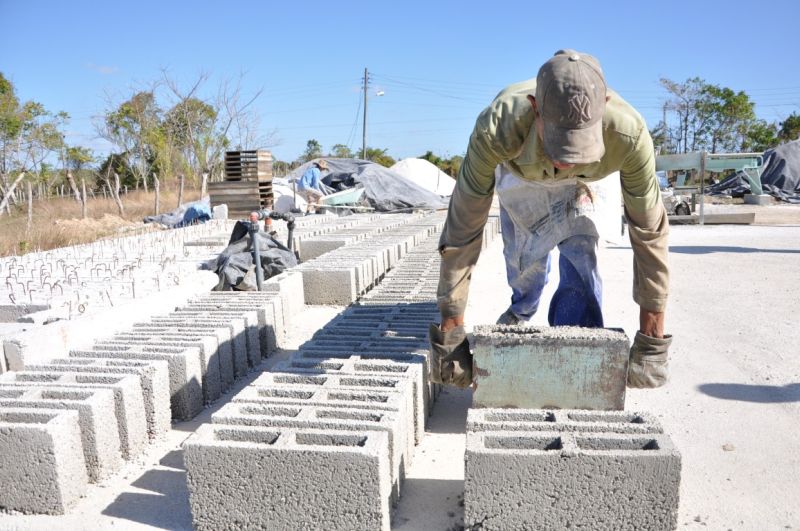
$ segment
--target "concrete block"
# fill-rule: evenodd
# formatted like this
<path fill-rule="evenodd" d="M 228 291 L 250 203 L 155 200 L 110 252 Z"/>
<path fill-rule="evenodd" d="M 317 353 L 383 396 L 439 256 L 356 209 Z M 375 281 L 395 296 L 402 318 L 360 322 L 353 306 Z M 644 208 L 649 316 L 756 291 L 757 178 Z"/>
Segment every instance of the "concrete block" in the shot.
<path fill-rule="evenodd" d="M 614 329 L 594 329 L 574 327 L 547 327 L 488 325 L 474 327 L 474 353 L 473 371 L 476 387 L 473 397 L 473 407 L 514 407 L 530 409 L 548 409 L 552 408 L 606 410 L 624 410 L 627 367 L 630 343 L 623 331 Z"/>
<path fill-rule="evenodd" d="M 663 433 L 663 429 L 660 423 L 653 415 L 643 412 L 615 411 L 558 410 L 512 409 L 494 408 L 470 408 L 467 417 L 467 432 L 489 431 L 522 432 L 538 431 L 594 433 L 598 432 L 632 434 Z"/>
<path fill-rule="evenodd" d="M 19 372 L 10 372 L 0 376 L 0 388 L 12 388 L 16 386 L 31 386 L 44 387 L 53 386 L 80 389 L 90 389 L 95 388 L 110 389 L 114 392 L 116 420 L 120 436 L 120 445 L 123 458 L 129 460 L 139 455 L 147 444 L 148 436 L 142 389 L 138 375 L 119 375 L 104 373 L 93 374 L 60 372 L 37 372 L 21 371 Z"/>
<path fill-rule="evenodd" d="M 279 405 L 233 402 L 224 406 L 217 412 L 212 415 L 212 424 L 228 424 L 280 428 L 297 428 L 330 431 L 384 431 L 389 435 L 388 450 L 394 499 L 399 499 L 401 485 L 410 468 L 414 449 L 413 433 L 405 422 L 405 415 L 388 411 L 367 411 L 350 408 L 341 408 L 305 405 Z"/>
<path fill-rule="evenodd" d="M 0 389 L 0 410 L 15 407 L 55 410 L 72 410 L 78 412 L 83 452 L 88 475 L 91 482 L 97 482 L 110 476 L 120 468 L 123 462 L 120 446 L 119 432 L 117 426 L 113 391 L 106 389 L 80 390 L 58 387 L 37 388 L 33 387 L 25 388 L 20 387 L 12 389 Z"/>
<path fill-rule="evenodd" d="M 200 336 L 184 334 L 153 333 L 150 329 L 143 328 L 129 333 L 118 334 L 109 339 L 96 343 L 95 346 L 99 348 L 110 345 L 122 346 L 131 345 L 138 345 L 187 349 L 196 349 L 199 357 L 202 371 L 201 379 L 204 401 L 206 403 L 210 403 L 218 399 L 221 394 L 223 386 L 220 371 L 220 360 L 218 354 L 218 345 L 214 336 Z"/>
<path fill-rule="evenodd" d="M 140 361 L 106 360 L 96 360 L 73 358 L 60 358 L 52 360 L 50 364 L 30 365 L 25 370 L 37 372 L 72 372 L 93 374 L 97 373 L 116 374 L 133 374 L 139 376 L 143 394 L 149 440 L 154 440 L 163 435 L 170 429 L 171 421 L 168 364 L 162 360 Z"/>
<path fill-rule="evenodd" d="M 680 484 L 681 458 L 668 436 L 661 434 L 578 433 L 533 431 L 529 432 L 468 432 L 465 460 L 465 527 L 478 526 L 482 529 L 562 529 L 573 528 L 627 530 L 652 529 L 667 530 L 676 528 Z"/>
<path fill-rule="evenodd" d="M 231 348 L 233 355 L 234 376 L 238 378 L 248 374 L 248 341 L 245 321 L 241 318 L 228 318 L 224 316 L 215 316 L 211 317 L 207 314 L 182 312 L 181 316 L 176 313 L 165 316 L 152 317 L 151 324 L 158 325 L 180 327 L 189 325 L 206 326 L 210 328 L 227 328 L 231 337 Z"/>
<path fill-rule="evenodd" d="M 413 384 L 415 417 L 414 422 L 414 430 L 416 442 L 420 442 L 424 432 L 426 420 L 432 406 L 427 377 L 427 373 L 422 363 L 409 363 L 387 360 L 363 360 L 356 355 L 349 358 L 312 358 L 296 357 L 290 360 L 276 364 L 272 367 L 272 371 L 279 372 L 299 372 L 335 374 L 365 375 L 381 377 L 386 376 L 399 376 L 409 379 Z M 421 418 L 416 416 L 417 411 L 424 411 L 426 415 Z"/>
<path fill-rule="evenodd" d="M 127 346 L 107 345 L 104 350 L 74 350 L 69 353 L 70 358 L 110 359 L 133 361 L 165 360 L 168 364 L 170 395 L 170 403 L 173 420 L 190 420 L 203 409 L 202 376 L 202 370 L 199 356 L 193 355 L 191 350 L 176 348 L 129 345 Z"/>
<path fill-rule="evenodd" d="M 134 323 L 148 318 L 162 308 L 170 308 L 181 303 L 194 294 L 211 289 L 218 281 L 216 275 L 209 271 L 195 273 L 192 277 L 192 281 L 139 299 L 135 299 L 98 312 L 52 323 L 2 338 L 3 347 L 9 370 L 22 370 L 26 363 L 44 362 L 53 357 L 64 357 L 70 349 L 87 349 L 94 341 L 112 333 L 128 328 Z"/>
<path fill-rule="evenodd" d="M 263 290 L 270 293 L 277 293 L 280 297 L 282 301 L 282 307 L 284 314 L 284 326 L 300 313 L 304 309 L 305 299 L 303 277 L 301 271 L 289 270 L 264 281 Z"/>
<path fill-rule="evenodd" d="M 305 304 L 347 305 L 355 301 L 358 295 L 356 272 L 353 268 L 326 269 L 302 269 Z"/>
<path fill-rule="evenodd" d="M 234 381 L 234 347 L 230 327 L 199 324 L 178 319 L 174 322 L 146 323 L 137 323 L 126 332 L 131 333 L 141 332 L 171 334 L 199 336 L 209 336 L 214 338 L 216 345 L 217 356 L 219 360 L 221 385 L 223 390 L 228 389 Z"/>
<path fill-rule="evenodd" d="M 88 477 L 83 453 L 77 412 L 68 410 L 30 409 L 26 408 L 0 408 L 0 490 L 0 508 L 34 514 L 63 514 L 86 492 Z"/>
<path fill-rule="evenodd" d="M 399 393 L 404 399 L 405 424 L 410 427 L 415 426 L 415 419 L 425 419 L 424 405 L 415 403 L 414 387 L 413 382 L 406 378 L 393 376 L 369 376 L 353 375 L 313 374 L 287 371 L 265 373 L 256 378 L 251 385 L 255 387 L 274 387 L 303 385 L 316 386 L 323 388 L 336 388 L 369 391 L 393 391 Z"/>
<path fill-rule="evenodd" d="M 190 304 L 186 306 L 177 308 L 173 315 L 178 318 L 186 316 L 191 319 L 198 317 L 208 317 L 220 319 L 241 319 L 244 324 L 247 352 L 247 362 L 250 368 L 259 365 L 262 357 L 261 336 L 258 314 L 253 308 L 241 309 L 227 308 L 223 305 L 202 304 Z"/>
<path fill-rule="evenodd" d="M 183 444 L 194 529 L 201 530 L 249 528 L 258 529 L 390 529 L 390 502 L 391 484 L 388 457 L 388 435 L 384 432 L 344 432 L 210 425 L 205 423 Z"/>

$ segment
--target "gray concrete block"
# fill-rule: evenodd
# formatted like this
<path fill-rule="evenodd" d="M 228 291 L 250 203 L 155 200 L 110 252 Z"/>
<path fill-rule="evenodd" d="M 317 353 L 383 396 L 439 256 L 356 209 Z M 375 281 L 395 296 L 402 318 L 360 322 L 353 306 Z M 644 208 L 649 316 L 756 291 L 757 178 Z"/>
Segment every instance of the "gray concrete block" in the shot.
<path fill-rule="evenodd" d="M 218 354 L 218 345 L 215 337 L 184 334 L 153 333 L 152 329 L 138 329 L 132 332 L 119 334 L 95 344 L 99 348 L 110 345 L 122 346 L 131 345 L 139 345 L 187 349 L 197 349 L 202 371 L 201 381 L 204 399 L 204 403 L 210 403 L 218 399 L 222 392 L 223 385 L 220 370 L 220 360 Z"/>
<path fill-rule="evenodd" d="M 339 408 L 326 406 L 267 404 L 231 402 L 212 415 L 212 424 L 228 424 L 280 428 L 297 428 L 330 431 L 385 431 L 389 436 L 388 450 L 393 490 L 393 499 L 399 499 L 402 484 L 410 468 L 413 457 L 414 444 L 412 427 L 406 424 L 405 415 L 398 412 L 384 411 L 368 411 L 350 408 Z"/>
<path fill-rule="evenodd" d="M 13 388 L 13 386 L 29 386 L 46 387 L 50 386 L 80 389 L 91 389 L 95 388 L 110 389 L 114 392 L 116 420 L 120 436 L 120 445 L 123 458 L 129 460 L 139 455 L 144 449 L 148 440 L 147 424 L 142 389 L 138 375 L 119 375 L 104 373 L 93 374 L 61 372 L 35 372 L 22 371 L 18 372 L 10 372 L 0 376 L 0 388 Z"/>
<path fill-rule="evenodd" d="M 171 421 L 168 365 L 166 361 L 160 360 L 142 361 L 96 360 L 73 358 L 60 358 L 52 360 L 49 364 L 27 366 L 26 371 L 53 372 L 75 372 L 93 374 L 97 373 L 116 374 L 134 374 L 139 376 L 143 394 L 149 440 L 154 440 L 163 435 L 170 429 Z"/>
<path fill-rule="evenodd" d="M 170 405 L 173 419 L 180 420 L 190 420 L 203 409 L 202 376 L 202 370 L 199 356 L 193 354 L 191 349 L 129 345 L 127 346 L 107 345 L 103 351 L 97 347 L 93 350 L 70 350 L 69 357 L 74 358 L 103 359 L 114 359 L 132 361 L 164 360 L 168 362 L 170 396 Z"/>
<path fill-rule="evenodd" d="M 516 407 L 530 409 L 560 408 L 565 409 L 624 410 L 629 341 L 623 331 L 612 329 L 594 329 L 574 327 L 551 327 L 487 325 L 476 326 L 473 333 L 474 341 L 473 373 L 476 387 L 473 397 L 473 407 Z"/>
<path fill-rule="evenodd" d="M 305 304 L 347 305 L 355 301 L 359 293 L 357 286 L 356 271 L 352 268 L 327 269 L 302 269 Z"/>
<path fill-rule="evenodd" d="M 178 318 L 186 316 L 191 319 L 198 317 L 206 317 L 222 319 L 241 319 L 244 323 L 247 351 L 247 361 L 250 368 L 259 365 L 262 357 L 261 334 L 258 313 L 254 308 L 229 308 L 222 304 L 215 305 L 210 303 L 198 304 L 193 303 L 176 309 L 173 315 Z"/>
<path fill-rule="evenodd" d="M 509 432 L 516 431 L 527 432 L 536 431 L 593 433 L 597 432 L 631 434 L 664 433 L 660 423 L 653 415 L 643 412 L 614 411 L 559 410 L 508 409 L 499 408 L 470 408 L 467 415 L 467 432 L 502 431 Z"/>
<path fill-rule="evenodd" d="M 264 292 L 276 293 L 281 297 L 282 305 L 284 327 L 303 310 L 305 298 L 302 272 L 291 270 L 272 277 L 264 282 L 263 286 Z"/>
<path fill-rule="evenodd" d="M 234 347 L 230 326 L 215 326 L 177 319 L 173 322 L 159 322 L 135 323 L 128 333 L 144 332 L 153 333 L 174 334 L 210 337 L 214 338 L 220 369 L 220 378 L 223 391 L 228 389 L 235 380 L 234 371 Z"/>
<path fill-rule="evenodd" d="M 416 404 L 413 382 L 406 378 L 394 376 L 369 376 L 353 375 L 313 374 L 287 371 L 285 372 L 273 372 L 265 373 L 256 378 L 251 385 L 255 387 L 272 387 L 304 385 L 315 386 L 322 388 L 336 388 L 369 391 L 391 391 L 399 393 L 403 397 L 405 404 L 405 424 L 410 427 L 415 426 L 416 419 L 425 419 L 424 404 Z M 416 433 L 411 428 L 411 434 Z"/>
<path fill-rule="evenodd" d="M 355 355 L 348 358 L 311 358 L 297 357 L 277 364 L 272 367 L 273 372 L 293 372 L 306 371 L 311 374 L 316 373 L 361 375 L 378 376 L 400 376 L 408 379 L 413 383 L 414 401 L 413 405 L 415 413 L 414 422 L 415 441 L 419 443 L 424 433 L 426 420 L 432 406 L 426 372 L 423 365 L 419 363 L 407 363 L 388 360 L 364 360 Z M 420 418 L 415 414 L 419 411 L 424 411 L 426 415 Z"/>
<path fill-rule="evenodd" d="M 390 502 L 391 484 L 388 457 L 388 435 L 384 432 L 340 432 L 211 425 L 201 426 L 183 445 L 194 528 L 199 530 L 242 529 L 390 529 Z"/>
<path fill-rule="evenodd" d="M 93 482 L 97 482 L 110 476 L 122 466 L 123 461 L 120 446 L 119 432 L 117 426 L 113 390 L 107 389 L 77 390 L 73 388 L 53 387 L 41 388 L 31 387 L 25 388 L 19 387 L 12 389 L 0 389 L 0 409 L 15 407 L 44 409 L 73 410 L 78 413 L 83 451 L 89 479 Z"/>
<path fill-rule="evenodd" d="M 237 317 L 231 318 L 224 316 L 210 316 L 204 313 L 192 313 L 184 312 L 180 315 L 174 313 L 167 316 L 158 316 L 151 319 L 151 324 L 175 327 L 181 327 L 189 325 L 204 326 L 217 329 L 223 327 L 228 329 L 231 339 L 231 348 L 233 355 L 234 376 L 238 378 L 248 374 L 248 340 L 245 320 Z"/>
<path fill-rule="evenodd" d="M 24 408 L 0 408 L 0 490 L 0 508 L 34 514 L 63 514 L 86 492 L 88 477 L 83 453 L 77 412 L 68 410 L 29 409 Z"/>
<path fill-rule="evenodd" d="M 682 459 L 667 435 L 661 434 L 625 434 L 550 432 L 529 432 L 468 432 L 465 460 L 465 527 L 478 526 L 482 529 L 561 529 L 574 528 L 622 530 L 659 529 L 676 529 Z"/>

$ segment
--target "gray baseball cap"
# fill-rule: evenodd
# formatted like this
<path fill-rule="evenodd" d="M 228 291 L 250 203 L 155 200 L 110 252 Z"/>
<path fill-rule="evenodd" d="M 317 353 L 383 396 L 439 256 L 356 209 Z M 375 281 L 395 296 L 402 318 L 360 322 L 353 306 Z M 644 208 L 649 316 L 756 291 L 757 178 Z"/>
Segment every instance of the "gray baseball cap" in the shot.
<path fill-rule="evenodd" d="M 571 164 L 583 164 L 599 161 L 604 153 L 602 122 L 606 100 L 606 83 L 599 62 L 591 55 L 568 49 L 560 50 L 540 68 L 537 77 L 535 100 L 544 125 L 543 151 L 551 160 Z"/>

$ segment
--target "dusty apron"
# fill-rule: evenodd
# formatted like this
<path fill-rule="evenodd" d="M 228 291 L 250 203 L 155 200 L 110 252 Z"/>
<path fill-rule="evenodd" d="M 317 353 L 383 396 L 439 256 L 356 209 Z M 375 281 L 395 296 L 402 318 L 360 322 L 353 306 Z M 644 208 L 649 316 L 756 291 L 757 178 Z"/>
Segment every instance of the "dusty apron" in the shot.
<path fill-rule="evenodd" d="M 551 325 L 573 325 L 589 327 L 602 327 L 602 283 L 597 268 L 596 250 L 598 240 L 592 184 L 580 182 L 575 178 L 548 182 L 527 181 L 516 176 L 500 164 L 495 171 L 496 180 L 495 189 L 501 205 L 501 223 L 508 282 L 512 289 L 512 301 L 510 309 L 523 320 L 529 319 L 537 310 L 550 268 L 550 251 L 559 246 L 559 286 L 551 301 L 548 319 Z"/>

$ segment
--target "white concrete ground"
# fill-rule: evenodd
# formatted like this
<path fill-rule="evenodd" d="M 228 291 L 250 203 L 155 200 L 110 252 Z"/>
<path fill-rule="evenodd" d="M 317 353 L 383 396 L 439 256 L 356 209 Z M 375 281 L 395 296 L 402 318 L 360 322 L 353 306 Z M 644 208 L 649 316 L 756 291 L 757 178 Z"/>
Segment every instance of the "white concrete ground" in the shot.
<path fill-rule="evenodd" d="M 679 525 L 685 529 L 760 530 L 800 528 L 800 335 L 800 287 L 796 281 L 800 257 L 800 225 L 790 226 L 682 226 L 671 229 L 672 287 L 666 330 L 674 335 L 672 354 L 672 381 L 662 389 L 629 391 L 627 409 L 655 412 L 683 454 L 683 471 Z M 180 444 L 200 423 L 208 420 L 220 403 L 191 422 L 176 424 L 165 442 L 151 447 L 145 457 L 128 465 L 121 475 L 101 486 L 94 486 L 71 514 L 63 517 L 0 516 L 0 529 L 187 529 L 191 526 Z M 394 528 L 401 530 L 458 530 L 462 515 L 464 425 L 471 392 L 446 389 L 436 406 L 395 514 Z M 623 327 L 631 337 L 637 329 L 638 309 L 631 299 L 631 250 L 627 244 L 600 250 L 605 290 L 604 310 L 608 326 Z M 510 292 L 505 281 L 500 238 L 484 252 L 475 274 L 467 318 L 470 325 L 492 322 L 506 307 Z M 308 307 L 290 329 L 290 348 L 299 345 L 342 308 Z M 534 324 L 545 324 L 551 285 Z M 231 395 L 246 384 L 241 381 Z"/>

